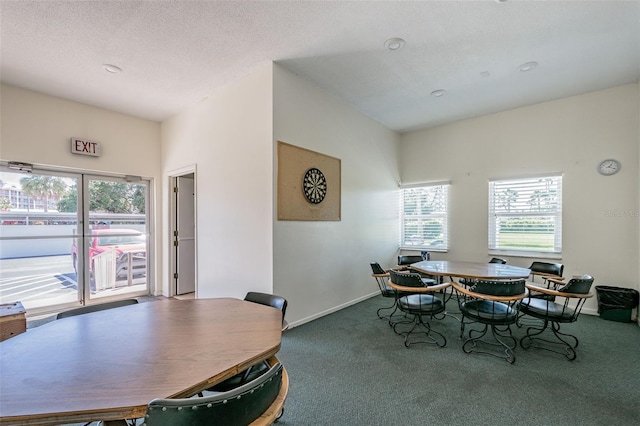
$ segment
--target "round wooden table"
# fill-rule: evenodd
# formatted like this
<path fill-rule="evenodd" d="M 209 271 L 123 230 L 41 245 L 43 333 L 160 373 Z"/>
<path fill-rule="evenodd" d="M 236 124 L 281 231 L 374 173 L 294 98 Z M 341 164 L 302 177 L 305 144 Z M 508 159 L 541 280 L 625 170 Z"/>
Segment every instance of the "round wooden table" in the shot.
<path fill-rule="evenodd" d="M 148 302 L 61 319 L 30 330 L 0 343 L 0 424 L 47 424 L 76 423 L 94 420 L 113 420 L 144 417 L 148 401 L 153 399 L 189 397 L 276 354 L 280 348 L 282 319 L 280 310 L 236 299 L 215 299 L 179 300 L 172 299 Z"/>

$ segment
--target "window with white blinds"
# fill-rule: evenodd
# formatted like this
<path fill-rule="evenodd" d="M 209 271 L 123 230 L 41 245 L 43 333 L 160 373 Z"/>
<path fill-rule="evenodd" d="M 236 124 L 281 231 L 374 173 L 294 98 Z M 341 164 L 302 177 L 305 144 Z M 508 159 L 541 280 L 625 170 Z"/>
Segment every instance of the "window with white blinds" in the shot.
<path fill-rule="evenodd" d="M 504 180 L 494 180 L 489 182 L 489 238 L 488 245 L 490 250 L 519 251 L 547 253 L 561 253 L 562 245 L 562 175 L 550 175 L 546 176 Z"/>
<path fill-rule="evenodd" d="M 401 247 L 408 248 L 439 250 L 448 250 L 448 193 L 449 183 L 442 183 L 405 186 L 401 186 Z"/>

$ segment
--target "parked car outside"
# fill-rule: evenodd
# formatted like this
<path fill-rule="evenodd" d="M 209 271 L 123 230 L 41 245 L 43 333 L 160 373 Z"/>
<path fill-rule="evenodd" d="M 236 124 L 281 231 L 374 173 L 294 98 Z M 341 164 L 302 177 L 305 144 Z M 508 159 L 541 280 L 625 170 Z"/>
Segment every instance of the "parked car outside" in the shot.
<path fill-rule="evenodd" d="M 116 261 L 116 277 L 126 277 L 128 272 L 130 257 L 131 261 L 132 273 L 139 276 L 146 273 L 146 246 L 145 235 L 139 231 L 131 229 L 95 229 L 89 245 L 89 269 L 92 274 L 94 270 L 94 260 L 96 256 L 109 250 L 115 250 L 117 258 Z M 71 252 L 74 269 L 77 275 L 78 261 L 78 247 L 75 240 L 72 245 Z"/>

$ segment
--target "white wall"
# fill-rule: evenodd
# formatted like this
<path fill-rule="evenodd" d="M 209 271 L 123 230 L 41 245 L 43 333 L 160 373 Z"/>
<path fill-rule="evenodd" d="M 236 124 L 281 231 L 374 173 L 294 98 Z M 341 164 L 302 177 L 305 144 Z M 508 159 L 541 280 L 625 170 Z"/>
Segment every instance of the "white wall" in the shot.
<path fill-rule="evenodd" d="M 587 273 L 595 276 L 595 285 L 610 285 L 638 289 L 639 281 L 638 260 L 640 256 L 638 211 L 639 199 L 639 93 L 637 84 L 632 84 L 503 112 L 403 135 L 400 147 L 400 168 L 404 183 L 451 180 L 450 205 L 450 251 L 445 254 L 434 254 L 433 258 L 478 261 L 488 261 L 487 240 L 488 179 L 554 172 L 563 172 L 563 253 L 560 262 L 565 263 L 565 277 Z M 616 158 L 622 161 L 622 171 L 613 176 L 603 177 L 596 172 L 596 165 L 605 158 Z M 532 258 L 507 258 L 510 264 L 528 267 Z M 584 309 L 593 314 L 597 305 L 594 297 Z"/>
<path fill-rule="evenodd" d="M 248 290 L 272 292 L 272 203 L 273 195 L 272 178 L 273 174 L 272 153 L 272 65 L 268 63 L 253 72 L 218 90 L 194 107 L 162 123 L 163 217 L 169 217 L 169 177 L 172 171 L 196 165 L 197 284 L 196 297 L 201 298 L 228 296 L 242 298 Z M 169 294 L 169 263 L 170 246 L 166 244 L 163 259 L 163 294 Z M 168 236 L 168 224 L 161 232 Z"/>
<path fill-rule="evenodd" d="M 0 89 L 0 159 L 6 161 L 21 161 L 36 165 L 122 175 L 131 174 L 153 179 L 151 190 L 153 199 L 157 199 L 156 183 L 160 175 L 160 123 L 134 117 L 111 111 L 3 84 Z M 70 154 L 70 137 L 79 137 L 101 142 L 103 148 L 102 157 L 92 157 Z M 154 232 L 159 238 L 161 219 L 156 210 L 152 219 L 155 225 Z M 157 257 L 157 251 L 152 250 L 151 256 Z M 157 279 L 158 274 L 156 269 L 153 276 Z"/>
<path fill-rule="evenodd" d="M 1 114 L 0 155 L 3 160 L 20 161 L 42 165 L 48 165 L 100 172 L 141 175 L 147 177 L 158 177 L 160 155 L 159 146 L 160 124 L 115 112 L 2 84 L 0 88 Z M 70 153 L 70 137 L 85 138 L 102 142 L 103 152 L 101 157 L 81 156 Z"/>
<path fill-rule="evenodd" d="M 288 298 L 287 319 L 292 324 L 304 322 L 378 293 L 377 287 L 371 275 L 370 262 L 377 261 L 386 268 L 393 265 L 399 236 L 397 186 L 399 175 L 397 163 L 397 134 L 356 111 L 281 67 L 274 66 L 274 118 L 273 151 L 274 163 L 277 162 L 277 140 L 341 159 L 341 222 L 277 221 L 277 200 L 274 193 L 274 292 Z M 276 188 L 277 173 L 273 175 L 273 184 Z"/>

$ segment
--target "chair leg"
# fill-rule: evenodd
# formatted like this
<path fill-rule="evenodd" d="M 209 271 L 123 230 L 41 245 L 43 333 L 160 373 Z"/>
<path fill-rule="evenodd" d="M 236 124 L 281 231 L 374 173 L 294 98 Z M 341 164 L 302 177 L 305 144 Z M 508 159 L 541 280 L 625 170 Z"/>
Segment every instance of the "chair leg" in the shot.
<path fill-rule="evenodd" d="M 516 321 L 516 327 L 521 328 L 528 325 L 528 326 L 533 327 L 538 326 L 544 322 L 544 320 L 543 320 L 526 315 L 527 314 L 520 313 Z M 527 316 L 525 317 L 527 317 L 523 322 L 523 317 Z"/>
<path fill-rule="evenodd" d="M 525 335 L 520 341 L 520 346 L 526 350 L 533 346 L 537 348 L 564 355 L 570 361 L 575 360 L 577 356 L 575 349 L 579 343 L 578 339 L 572 335 L 560 332 L 560 323 L 545 321 L 543 327 L 528 327 Z M 551 340 L 541 337 L 542 333 L 548 329 L 551 331 L 557 340 Z M 574 340 L 571 344 L 569 339 Z"/>
<path fill-rule="evenodd" d="M 414 315 L 413 321 L 409 322 L 398 322 L 393 325 L 394 332 L 405 337 L 404 343 L 407 348 L 412 344 L 423 343 L 430 344 L 434 344 L 440 347 L 446 346 L 446 338 L 440 333 L 432 329 L 429 323 L 424 321 L 421 315 Z M 398 331 L 397 326 L 402 324 L 412 324 L 412 327 L 407 331 Z M 415 335 L 424 334 L 424 340 L 414 340 L 410 339 L 411 334 Z M 420 326 L 425 331 L 416 331 Z"/>
<path fill-rule="evenodd" d="M 579 343 L 578 338 L 574 336 L 569 334 L 560 332 L 560 324 L 558 323 L 552 323 L 552 330 L 555 336 L 560 340 L 564 342 L 570 346 L 574 349 L 578 348 Z M 574 343 L 575 344 L 571 344 L 561 337 L 559 336 L 564 336 L 565 338 L 569 338 L 573 339 Z"/>
<path fill-rule="evenodd" d="M 395 334 L 399 335 L 403 335 L 407 332 L 399 331 L 398 332 L 398 327 L 399 325 L 412 324 L 413 326 L 411 329 L 412 331 L 415 326 L 416 320 L 414 315 L 413 317 L 407 320 L 403 321 L 399 321 L 393 322 L 390 319 L 389 324 L 392 328 Z M 409 318 L 406 314 L 405 312 L 405 318 Z"/>
<path fill-rule="evenodd" d="M 377 312 L 376 312 L 379 319 L 388 319 L 397 309 L 397 307 L 395 303 L 392 306 L 388 307 L 383 307 L 378 309 Z M 388 309 L 393 309 L 393 311 L 388 315 L 381 315 L 380 312 L 386 310 L 390 310 Z"/>
<path fill-rule="evenodd" d="M 463 351 L 466 353 L 472 353 L 472 352 L 491 355 L 503 359 L 512 364 L 515 362 L 515 357 L 514 350 L 517 345 L 517 341 L 512 335 L 509 325 L 505 325 L 502 329 L 495 325 L 483 324 L 483 328 L 479 330 L 475 329 L 469 330 L 468 336 L 463 345 Z M 497 347 L 503 350 L 503 353 L 496 353 L 480 347 L 482 346 Z M 487 334 L 490 329 L 493 340 L 483 339 Z M 461 337 L 463 337 L 464 329 L 464 323 L 461 327 Z"/>
<path fill-rule="evenodd" d="M 397 335 L 402 335 L 403 333 L 397 331 L 396 326 L 400 324 L 414 324 L 415 320 L 414 318 L 410 318 L 405 312 L 404 317 L 407 320 L 389 320 L 389 326 L 393 328 L 394 333 L 399 334 Z"/>
<path fill-rule="evenodd" d="M 462 316 L 460 311 L 458 310 L 454 310 L 448 309 L 443 312 L 443 317 L 446 318 L 451 318 L 460 323 L 463 325 Z M 452 294 L 446 299 L 448 303 L 448 301 L 453 297 L 457 298 L 456 299 L 456 303 L 447 305 L 445 306 L 459 306 L 460 301 L 458 299 L 458 295 L 452 292 Z M 461 337 L 462 335 L 462 329 L 461 331 Z"/>
<path fill-rule="evenodd" d="M 383 319 L 388 321 L 390 327 L 394 327 L 393 326 L 397 321 L 394 317 L 394 315 L 398 310 L 397 302 L 395 298 L 394 299 L 393 303 L 391 306 L 379 308 L 376 312 L 377 315 L 379 319 Z M 385 315 L 381 314 L 381 312 L 386 310 L 390 310 L 392 309 L 391 313 L 387 315 Z M 384 298 L 388 298 L 390 296 L 383 296 Z"/>
<path fill-rule="evenodd" d="M 284 406 L 280 411 L 276 417 L 274 421 L 274 423 L 277 423 L 283 415 L 284 413 Z"/>

